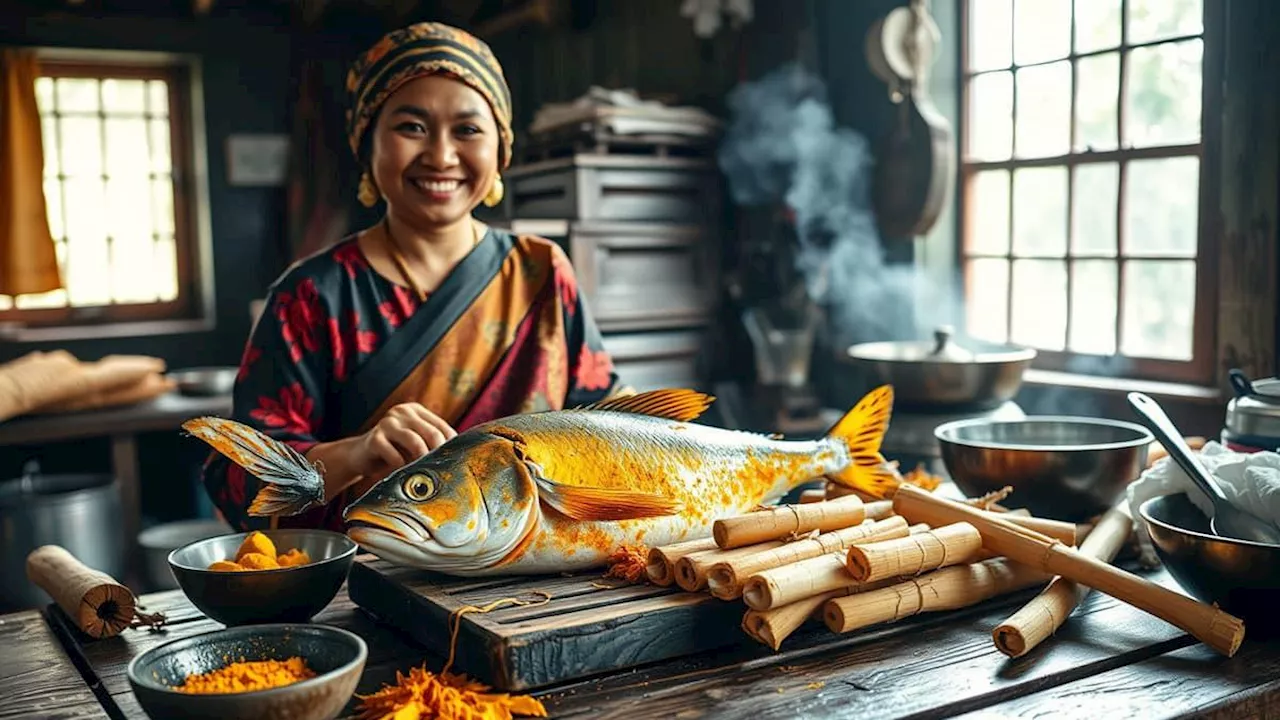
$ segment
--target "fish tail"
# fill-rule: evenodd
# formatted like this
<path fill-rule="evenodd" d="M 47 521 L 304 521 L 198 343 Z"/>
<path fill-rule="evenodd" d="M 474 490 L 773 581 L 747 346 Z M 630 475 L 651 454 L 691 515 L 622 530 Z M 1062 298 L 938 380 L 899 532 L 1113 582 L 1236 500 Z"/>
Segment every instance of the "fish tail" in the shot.
<path fill-rule="evenodd" d="M 202 440 L 224 456 L 264 483 L 246 510 L 250 516 L 296 515 L 324 502 L 325 491 L 323 477 L 319 469 L 291 447 L 241 423 L 217 417 L 199 417 L 184 422 L 181 427 L 193 436 Z"/>
<path fill-rule="evenodd" d="M 826 475 L 828 479 L 865 495 L 876 498 L 890 498 L 901 482 L 901 478 L 894 467 L 888 463 L 879 451 L 891 417 L 894 395 L 891 385 L 883 385 L 867 394 L 833 426 L 826 438 L 845 444 L 850 462 L 843 468 Z"/>

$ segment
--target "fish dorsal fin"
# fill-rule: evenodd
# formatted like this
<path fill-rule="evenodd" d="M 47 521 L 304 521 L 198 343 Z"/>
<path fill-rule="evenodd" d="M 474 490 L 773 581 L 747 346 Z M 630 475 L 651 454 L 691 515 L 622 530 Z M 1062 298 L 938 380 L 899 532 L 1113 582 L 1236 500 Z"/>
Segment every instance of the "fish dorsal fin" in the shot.
<path fill-rule="evenodd" d="M 577 408 L 586 411 L 607 411 L 638 414 L 684 422 L 688 422 L 700 417 L 714 401 L 715 397 L 690 389 L 674 388 L 649 391 L 636 394 L 608 399 Z"/>

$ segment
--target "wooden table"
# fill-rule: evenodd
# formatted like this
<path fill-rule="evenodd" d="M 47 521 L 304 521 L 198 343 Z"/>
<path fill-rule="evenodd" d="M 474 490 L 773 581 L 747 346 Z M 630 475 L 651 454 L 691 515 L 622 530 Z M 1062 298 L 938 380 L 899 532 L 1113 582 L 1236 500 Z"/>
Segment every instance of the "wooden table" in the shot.
<path fill-rule="evenodd" d="M 1280 715 L 1280 644 L 1247 639 L 1235 659 L 1225 659 L 1169 625 L 1095 592 L 1056 636 L 1024 658 L 1010 662 L 992 647 L 989 632 L 1029 595 L 1025 593 L 964 611 L 925 616 L 844 636 L 834 636 L 819 624 L 790 637 L 779 653 L 751 644 L 560 686 L 537 693 L 553 717 L 585 718 L 836 717 L 1061 717 L 1066 718 L 1267 717 Z M 85 641 L 69 630 L 60 612 L 21 612 L 0 618 L 0 718 L 144 718 L 124 675 L 129 660 L 161 642 L 221 628 L 195 610 L 178 590 L 143 596 L 147 609 L 167 612 L 171 626 L 161 634 L 139 629 L 105 641 Z M 448 638 L 428 649 L 413 645 L 351 604 L 344 590 L 314 621 L 350 629 L 367 640 L 370 656 L 358 693 L 371 692 L 417 663 L 438 671 Z M 1162 571 L 1149 577 L 1174 588 Z M 739 605 L 726 604 L 726 612 L 739 612 Z"/>
<path fill-rule="evenodd" d="M 124 545 L 130 568 L 136 561 L 136 539 L 140 529 L 141 487 L 137 437 L 140 433 L 161 431 L 178 433 L 182 422 L 201 415 L 229 416 L 232 409 L 232 396 L 191 397 L 172 392 L 149 401 L 128 406 L 91 411 L 20 417 L 0 423 L 0 446 L 34 445 L 67 442 L 92 437 L 108 437 L 110 442 L 112 470 L 120 486 Z"/>

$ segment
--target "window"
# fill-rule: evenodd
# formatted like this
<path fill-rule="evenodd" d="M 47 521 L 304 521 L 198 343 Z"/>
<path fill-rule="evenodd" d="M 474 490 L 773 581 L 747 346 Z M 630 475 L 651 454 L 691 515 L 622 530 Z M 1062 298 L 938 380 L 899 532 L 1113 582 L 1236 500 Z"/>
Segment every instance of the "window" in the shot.
<path fill-rule="evenodd" d="M 1198 0 L 966 0 L 962 140 L 962 259 L 969 333 L 981 338 L 1027 344 L 1040 350 L 1042 368 L 1078 369 L 1092 358 L 1123 356 L 1129 373 L 1170 380 L 1204 380 L 1212 370 L 1212 274 L 1200 260 L 1213 258 L 1200 229 L 1202 212 L 1204 8 Z"/>
<path fill-rule="evenodd" d="M 45 154 L 44 190 L 51 233 L 55 240 L 65 288 L 47 293 L 0 297 L 0 320 L 31 326 L 82 324 L 192 317 L 197 306 L 194 269 L 195 235 L 185 189 L 190 164 L 189 83 L 185 66 L 159 65 L 45 62 L 36 89 Z"/>

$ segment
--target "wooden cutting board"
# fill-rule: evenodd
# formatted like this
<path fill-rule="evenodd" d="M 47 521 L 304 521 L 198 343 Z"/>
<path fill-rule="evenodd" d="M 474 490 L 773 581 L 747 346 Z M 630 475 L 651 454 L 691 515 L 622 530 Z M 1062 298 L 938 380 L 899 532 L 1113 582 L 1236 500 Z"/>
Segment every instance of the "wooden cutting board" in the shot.
<path fill-rule="evenodd" d="M 505 604 L 486 613 L 462 613 L 453 669 L 505 692 L 524 691 L 617 670 L 750 641 L 740 628 L 743 606 L 698 593 L 602 578 L 602 571 L 571 575 L 462 579 L 401 567 L 377 558 L 356 560 L 348 580 L 348 594 L 354 603 L 443 657 L 449 652 L 451 614 L 466 606 L 482 607 L 506 597 L 535 604 L 520 606 Z"/>

